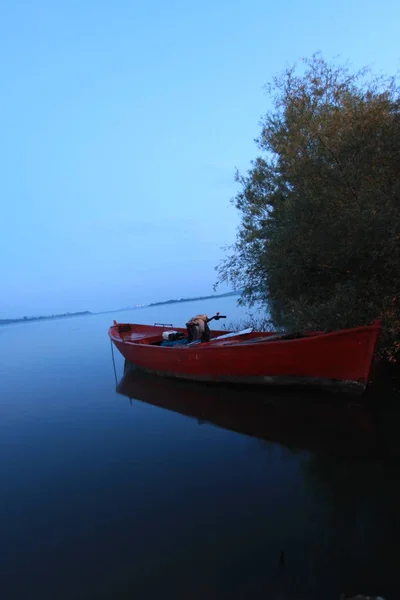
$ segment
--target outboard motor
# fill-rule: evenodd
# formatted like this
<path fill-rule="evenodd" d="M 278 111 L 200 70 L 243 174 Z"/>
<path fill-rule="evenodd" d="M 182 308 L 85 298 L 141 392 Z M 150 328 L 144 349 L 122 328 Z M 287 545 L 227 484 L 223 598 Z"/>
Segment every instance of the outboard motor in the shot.
<path fill-rule="evenodd" d="M 210 330 L 208 324 L 208 320 L 207 315 L 197 315 L 188 321 L 186 324 L 188 335 L 188 344 L 194 341 L 207 342 L 210 340 L 211 336 Z"/>

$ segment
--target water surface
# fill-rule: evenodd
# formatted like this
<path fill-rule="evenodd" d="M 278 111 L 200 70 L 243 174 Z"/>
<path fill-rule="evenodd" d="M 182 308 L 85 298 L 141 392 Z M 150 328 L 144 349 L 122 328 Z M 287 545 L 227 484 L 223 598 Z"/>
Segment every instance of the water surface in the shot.
<path fill-rule="evenodd" d="M 125 371 L 123 359 L 115 352 L 117 389 L 107 331 L 112 320 L 146 323 L 165 322 L 178 326 L 198 312 L 227 313 L 232 320 L 241 317 L 234 298 L 141 309 L 129 312 L 14 325 L 0 328 L 0 593 L 5 600 L 24 599 L 94 600 L 138 598 L 211 599 L 270 598 L 338 600 L 340 593 L 382 594 L 388 599 L 400 597 L 399 569 L 400 493 L 397 430 L 393 415 L 376 415 L 372 410 L 315 395 L 218 387 L 139 376 Z"/>

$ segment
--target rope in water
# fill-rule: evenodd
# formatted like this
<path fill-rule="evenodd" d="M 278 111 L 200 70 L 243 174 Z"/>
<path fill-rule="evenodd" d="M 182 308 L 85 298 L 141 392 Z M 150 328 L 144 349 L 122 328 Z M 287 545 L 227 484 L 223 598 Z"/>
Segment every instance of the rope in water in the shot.
<path fill-rule="evenodd" d="M 113 347 L 113 343 L 111 339 L 110 338 L 111 349 L 112 359 L 114 372 L 115 382 L 116 388 L 117 386 L 117 378 L 115 362 L 114 355 Z"/>

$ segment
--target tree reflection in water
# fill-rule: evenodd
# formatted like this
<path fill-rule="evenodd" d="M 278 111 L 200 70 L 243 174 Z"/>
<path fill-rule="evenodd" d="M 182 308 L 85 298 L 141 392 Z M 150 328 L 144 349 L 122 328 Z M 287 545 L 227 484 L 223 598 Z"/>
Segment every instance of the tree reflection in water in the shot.
<path fill-rule="evenodd" d="M 307 487 L 317 500 L 319 511 L 314 517 L 314 526 L 324 533 L 323 546 L 332 548 L 330 558 L 331 564 L 340 575 L 342 590 L 354 594 L 364 590 L 370 594 L 384 594 L 380 586 L 382 581 L 386 581 L 391 589 L 398 584 L 394 578 L 399 573 L 400 555 L 400 527 L 399 516 L 400 494 L 400 464 L 394 459 L 352 460 L 323 455 L 313 455 L 303 465 L 304 476 Z M 321 570 L 329 568 L 326 564 L 326 553 L 315 553 L 315 568 Z"/>

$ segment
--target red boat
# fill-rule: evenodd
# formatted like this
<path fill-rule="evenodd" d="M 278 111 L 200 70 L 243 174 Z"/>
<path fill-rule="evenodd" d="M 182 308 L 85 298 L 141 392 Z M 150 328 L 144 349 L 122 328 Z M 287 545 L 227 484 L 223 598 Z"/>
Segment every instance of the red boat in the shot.
<path fill-rule="evenodd" d="M 211 331 L 205 341 L 193 340 L 193 333 L 188 324 L 188 329 L 173 328 L 163 325 L 150 326 L 137 324 L 118 323 L 114 322 L 108 333 L 111 339 L 126 360 L 148 372 L 164 376 L 203 381 L 230 383 L 321 386 L 345 389 L 356 392 L 363 392 L 370 381 L 375 351 L 381 329 L 380 320 L 366 326 L 330 332 L 313 332 L 290 334 L 245 330 L 241 332 Z M 209 319 L 201 315 L 207 322 L 213 319 L 225 318 L 218 315 Z"/>

